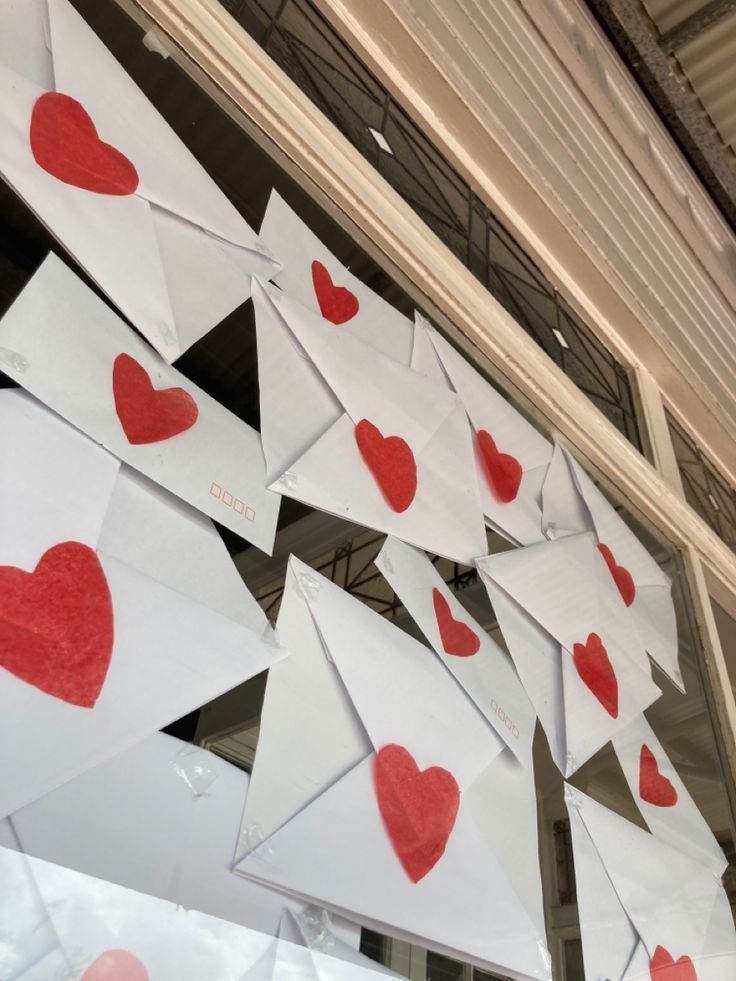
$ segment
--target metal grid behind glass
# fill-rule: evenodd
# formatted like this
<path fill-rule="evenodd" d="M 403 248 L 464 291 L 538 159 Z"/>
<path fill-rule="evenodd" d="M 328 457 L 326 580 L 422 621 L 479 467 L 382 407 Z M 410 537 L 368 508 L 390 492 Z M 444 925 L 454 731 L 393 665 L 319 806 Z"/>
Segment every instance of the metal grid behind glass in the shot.
<path fill-rule="evenodd" d="M 736 552 L 736 492 L 714 466 L 701 452 L 692 439 L 668 412 L 667 420 L 686 498 L 688 502 L 722 540 Z"/>
<path fill-rule="evenodd" d="M 447 247 L 462 261 L 556 363 L 640 452 L 641 446 L 629 378 L 626 371 L 571 308 L 514 239 L 464 181 L 308 0 L 219 0 L 239 22 L 405 200 Z"/>

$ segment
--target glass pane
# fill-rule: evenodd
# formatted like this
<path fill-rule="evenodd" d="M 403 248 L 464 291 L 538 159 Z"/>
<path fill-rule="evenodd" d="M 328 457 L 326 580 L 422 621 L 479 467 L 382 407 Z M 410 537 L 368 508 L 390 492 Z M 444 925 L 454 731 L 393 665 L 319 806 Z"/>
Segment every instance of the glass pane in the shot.
<path fill-rule="evenodd" d="M 464 973 L 464 968 L 462 964 L 447 957 L 432 951 L 428 951 L 427 956 L 426 981 L 463 981 Z"/>

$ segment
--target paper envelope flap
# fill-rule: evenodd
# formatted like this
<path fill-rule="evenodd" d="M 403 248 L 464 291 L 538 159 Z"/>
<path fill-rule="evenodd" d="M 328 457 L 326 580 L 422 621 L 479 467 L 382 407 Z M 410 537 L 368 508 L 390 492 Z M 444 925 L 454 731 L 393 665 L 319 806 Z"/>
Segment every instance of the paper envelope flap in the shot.
<path fill-rule="evenodd" d="M 372 746 L 333 664 L 328 661 L 302 592 L 296 581 L 297 574 L 317 575 L 293 557 L 289 562 L 277 626 L 280 642 L 290 649 L 290 656 L 274 666 L 269 672 L 261 717 L 259 743 L 243 815 L 239 854 L 248 853 L 326 788 L 373 751 Z M 289 719 L 289 726 L 284 726 L 283 719 Z"/>
<path fill-rule="evenodd" d="M 431 324 L 419 311 L 415 311 L 414 335 L 410 366 L 412 370 L 452 390 L 452 386 L 430 337 Z"/>
<path fill-rule="evenodd" d="M 34 84 L 45 90 L 52 89 L 54 84 L 53 68 L 48 39 L 49 34 L 47 0 L 0 0 L 0 19 L 2 26 L 0 33 L 0 64 L 4 65 Z"/>
<path fill-rule="evenodd" d="M 478 559 L 478 566 L 569 652 L 576 643 L 585 643 L 590 633 L 598 633 L 605 641 L 611 641 L 640 661 L 643 647 L 629 618 L 622 600 L 591 534 L 582 534 Z"/>
<path fill-rule="evenodd" d="M 256 235 L 179 138 L 76 10 L 65 0 L 47 0 L 56 90 L 77 99 L 91 116 L 103 140 L 115 146 L 133 163 L 140 177 L 137 195 L 230 242 L 255 250 Z M 264 268 L 278 269 L 277 263 L 265 258 Z"/>
<path fill-rule="evenodd" d="M 707 867 L 626 820 L 585 795 L 575 792 L 579 799 L 576 806 L 623 907 L 651 954 L 660 942 L 665 928 L 676 930 L 683 947 L 696 954 L 700 953 L 711 922 L 721 883 Z"/>
<path fill-rule="evenodd" d="M 457 397 L 446 389 L 419 375 L 319 316 L 272 286 L 260 283 L 253 289 L 262 288 L 282 318 L 319 371 L 355 424 L 366 418 L 373 423 L 384 436 L 399 435 L 409 443 L 415 453 L 419 453 L 457 406 Z"/>
<path fill-rule="evenodd" d="M 421 769 L 431 766 L 441 766 L 452 772 L 461 789 L 469 785 L 501 750 L 503 743 L 488 726 L 474 705 L 428 649 L 333 583 L 306 567 L 302 574 L 295 562 L 294 568 L 328 655 L 335 665 L 375 749 L 393 743 L 408 746 Z"/>
<path fill-rule="evenodd" d="M 560 444 L 555 442 L 554 451 L 542 485 L 542 506 L 543 514 L 542 523 L 546 534 L 551 538 L 596 531 L 592 516 L 580 491 L 570 467 L 569 461 Z"/>
<path fill-rule="evenodd" d="M 390 584 L 439 657 L 500 737 L 521 762 L 531 766 L 531 751 L 536 719 L 536 715 L 511 662 L 482 627 L 473 620 L 445 583 L 435 567 L 423 552 L 393 537 L 388 537 L 375 561 L 376 565 Z M 458 630 L 458 625 L 464 625 L 463 633 L 447 638 L 447 631 Z M 462 648 L 468 641 L 471 647 Z"/>
<path fill-rule="evenodd" d="M 22 390 L 0 390 L 0 524 L 0 565 L 9 564 L 32 570 L 42 555 L 50 546 L 62 541 L 78 541 L 96 550 L 120 468 L 119 461 L 46 408 Z"/>
<path fill-rule="evenodd" d="M 318 262 L 325 268 L 332 281 L 332 288 L 344 297 L 346 290 L 353 295 L 354 309 L 349 317 L 341 322 L 340 330 L 362 340 L 370 346 L 403 365 L 409 365 L 412 342 L 412 324 L 406 317 L 349 271 L 320 240 L 308 225 L 297 215 L 276 190 L 272 190 L 260 230 L 259 237 L 279 259 L 283 267 L 274 279 L 285 293 L 315 313 L 320 314 L 320 306 L 311 264 Z M 328 293 L 333 292 L 325 285 Z"/>
<path fill-rule="evenodd" d="M 380 817 L 373 787 L 373 761 L 368 758 L 306 808 L 237 867 L 240 872 L 336 910 L 353 914 L 363 922 L 375 923 L 378 930 L 407 937 L 413 942 L 452 950 L 455 957 L 525 981 L 550 977 L 536 930 L 495 859 L 478 834 L 462 803 L 441 859 L 422 880 L 414 884 L 399 865 Z M 461 882 L 463 903 L 450 906 L 447 900 Z"/>

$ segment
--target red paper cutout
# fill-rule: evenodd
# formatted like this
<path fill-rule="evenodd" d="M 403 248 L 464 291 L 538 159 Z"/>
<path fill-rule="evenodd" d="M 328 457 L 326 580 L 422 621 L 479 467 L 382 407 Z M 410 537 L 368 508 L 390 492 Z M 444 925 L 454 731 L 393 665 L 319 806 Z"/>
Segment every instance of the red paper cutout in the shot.
<path fill-rule="evenodd" d="M 496 498 L 502 503 L 509 503 L 515 500 L 519 490 L 523 474 L 522 466 L 516 458 L 509 454 L 499 452 L 494 440 L 486 430 L 479 430 L 476 438 L 482 461 L 483 471 L 491 490 Z"/>
<path fill-rule="evenodd" d="M 697 981 L 697 974 L 691 958 L 686 955 L 680 956 L 676 962 L 670 953 L 663 947 L 657 946 L 653 956 L 650 960 L 650 981 Z"/>
<path fill-rule="evenodd" d="M 432 594 L 435 614 L 443 647 L 446 653 L 454 656 L 465 657 L 475 655 L 480 647 L 480 638 L 468 625 L 455 619 L 452 615 L 448 601 L 445 597 L 437 588 L 433 588 Z"/>
<path fill-rule="evenodd" d="M 639 789 L 640 797 L 647 802 L 659 807 L 673 807 L 678 801 L 678 792 L 669 779 L 660 773 L 656 759 L 652 751 L 644 744 L 641 749 L 640 758 L 640 766 Z"/>
<path fill-rule="evenodd" d="M 136 169 L 128 158 L 112 146 L 100 140 L 94 123 L 82 105 L 70 96 L 55 92 L 47 92 L 37 99 L 33 108 L 30 127 L 30 145 L 34 158 L 40 167 L 62 182 L 99 194 L 122 196 L 133 194 L 138 187 L 139 179 Z"/>
<path fill-rule="evenodd" d="M 311 266 L 313 285 L 322 315 L 326 319 L 336 325 L 341 325 L 354 317 L 359 312 L 359 302 L 356 296 L 346 287 L 335 286 L 328 270 L 320 261 L 314 260 Z"/>
<path fill-rule="evenodd" d="M 384 825 L 394 850 L 402 866 L 412 882 L 417 883 L 431 870 L 444 853 L 446 844 L 455 822 L 460 800 L 460 791 L 456 781 L 450 772 L 440 767 L 431 767 L 423 771 L 419 770 L 413 757 L 403 746 L 389 743 L 377 753 L 374 774 L 375 788 L 379 808 Z"/>
<path fill-rule="evenodd" d="M 417 487 L 417 469 L 413 452 L 405 440 L 397 436 L 383 437 L 379 429 L 368 420 L 363 419 L 354 427 L 355 439 L 363 459 L 391 508 L 400 513 L 406 510 L 413 501 Z"/>
<path fill-rule="evenodd" d="M 595 696 L 606 711 L 614 718 L 618 718 L 618 687 L 616 675 L 600 637 L 595 633 L 590 633 L 585 644 L 575 643 L 573 649 L 573 659 L 577 672 L 585 684 Z"/>
<path fill-rule="evenodd" d="M 631 606 L 634 601 L 636 594 L 636 587 L 631 573 L 623 566 L 617 565 L 614 557 L 609 547 L 603 543 L 599 543 L 597 547 L 604 559 L 614 580 L 622 598 L 626 606 Z"/>
<path fill-rule="evenodd" d="M 68 541 L 46 550 L 32 574 L 12 566 L 0 567 L 0 665 L 22 680 L 57 698 L 81 707 L 92 709 L 104 684 L 113 648 L 113 606 L 106 578 L 95 551 L 81 543 Z"/>
<path fill-rule="evenodd" d="M 122 352 L 116 357 L 113 368 L 113 391 L 116 411 L 128 441 L 132 444 L 146 444 L 166 440 L 191 428 L 198 419 L 198 407 L 191 395 L 182 388 L 176 387 L 159 390 L 154 389 L 148 373 L 135 359 Z"/>
<path fill-rule="evenodd" d="M 104 952 L 90 965 L 82 976 L 81 981 L 149 981 L 149 976 L 142 962 L 128 951 L 120 949 L 112 949 Z"/>

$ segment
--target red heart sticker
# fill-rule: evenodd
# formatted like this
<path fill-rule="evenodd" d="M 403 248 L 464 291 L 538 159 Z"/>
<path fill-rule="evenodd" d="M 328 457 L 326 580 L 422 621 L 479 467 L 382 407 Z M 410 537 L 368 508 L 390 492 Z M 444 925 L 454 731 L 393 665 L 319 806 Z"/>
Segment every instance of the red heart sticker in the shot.
<path fill-rule="evenodd" d="M 123 352 L 116 357 L 113 368 L 113 391 L 116 411 L 128 441 L 132 444 L 146 444 L 166 440 L 191 428 L 198 418 L 198 407 L 191 395 L 180 387 L 158 390 L 154 389 L 148 373 L 135 359 Z"/>
<path fill-rule="evenodd" d="M 417 487 L 417 471 L 415 459 L 411 449 L 404 439 L 397 436 L 383 437 L 379 429 L 368 420 L 363 419 L 355 427 L 354 433 L 358 448 L 363 459 L 391 508 L 400 513 L 406 510 L 413 501 Z"/>
<path fill-rule="evenodd" d="M 120 949 L 112 949 L 104 952 L 90 965 L 82 976 L 81 981 L 149 981 L 149 976 L 142 962 L 128 951 Z"/>
<path fill-rule="evenodd" d="M 641 749 L 640 760 L 639 792 L 642 799 L 649 803 L 659 807 L 672 807 L 677 803 L 678 793 L 671 781 L 660 773 L 656 759 L 652 751 L 644 744 Z"/>
<path fill-rule="evenodd" d="M 654 954 L 650 961 L 650 981 L 697 981 L 697 974 L 691 958 L 685 955 L 679 957 L 676 962 L 669 952 L 661 946 L 657 946 Z"/>
<path fill-rule="evenodd" d="M 46 551 L 32 573 L 12 566 L 0 567 L 0 665 L 23 681 L 57 698 L 81 707 L 93 708 L 103 686 L 111 657 L 113 644 L 113 606 L 106 578 L 95 551 L 80 543 L 71 541 L 59 544 Z"/>
<path fill-rule="evenodd" d="M 480 647 L 480 638 L 468 625 L 455 619 L 451 613 L 449 603 L 445 597 L 437 588 L 433 588 L 433 601 L 435 614 L 443 647 L 446 653 L 454 656 L 465 657 L 475 655 Z"/>
<path fill-rule="evenodd" d="M 30 145 L 34 158 L 39 166 L 60 181 L 86 190 L 105 195 L 125 196 L 135 193 L 139 180 L 137 170 L 128 158 L 112 146 L 100 140 L 94 123 L 82 105 L 70 96 L 55 92 L 47 92 L 37 99 L 33 108 L 30 127 Z"/>
<path fill-rule="evenodd" d="M 623 566 L 617 565 L 614 557 L 609 547 L 603 543 L 599 543 L 597 547 L 605 561 L 623 600 L 626 606 L 631 606 L 634 601 L 636 594 L 636 589 L 635 584 L 630 572 Z"/>
<path fill-rule="evenodd" d="M 381 749 L 376 756 L 374 776 L 377 799 L 382 819 L 393 848 L 402 866 L 412 882 L 417 883 L 431 870 L 444 853 L 446 844 L 455 822 L 460 800 L 460 791 L 456 781 L 450 772 L 440 767 L 431 767 L 423 771 L 419 770 L 413 757 L 403 746 L 390 744 Z"/>
<path fill-rule="evenodd" d="M 618 687 L 616 675 L 600 637 L 595 633 L 590 633 L 585 644 L 575 643 L 573 649 L 573 661 L 579 675 L 585 684 L 595 696 L 606 711 L 614 718 L 618 718 Z"/>
<path fill-rule="evenodd" d="M 517 459 L 509 454 L 499 452 L 494 440 L 486 430 L 479 430 L 476 438 L 482 461 L 483 471 L 491 490 L 497 499 L 504 504 L 514 501 L 518 493 L 523 473 L 521 465 Z"/>
<path fill-rule="evenodd" d="M 356 296 L 345 287 L 335 286 L 328 270 L 321 262 L 314 260 L 311 266 L 313 285 L 322 315 L 326 319 L 336 325 L 340 325 L 352 319 L 359 312 L 359 302 Z"/>

